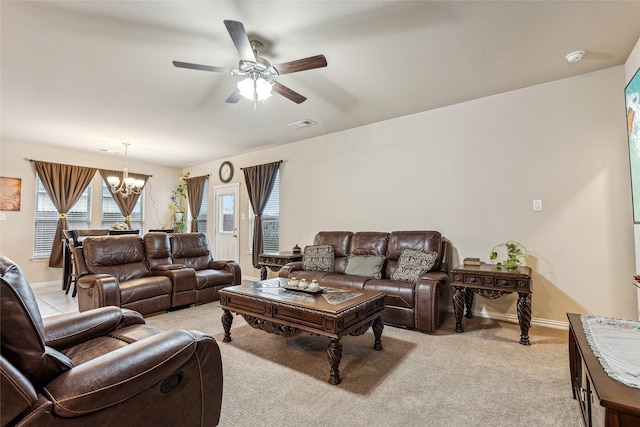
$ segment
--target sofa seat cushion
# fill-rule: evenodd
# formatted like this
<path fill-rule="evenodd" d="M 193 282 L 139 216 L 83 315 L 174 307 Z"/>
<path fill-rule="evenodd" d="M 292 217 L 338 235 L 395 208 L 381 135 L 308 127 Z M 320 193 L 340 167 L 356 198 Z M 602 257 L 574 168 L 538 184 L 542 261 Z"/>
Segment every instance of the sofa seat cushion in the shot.
<path fill-rule="evenodd" d="M 337 286 L 350 288 L 357 289 L 363 289 L 365 284 L 370 278 L 363 277 L 359 276 L 342 274 L 329 274 L 322 279 L 319 283 L 323 286 Z"/>
<path fill-rule="evenodd" d="M 233 273 L 227 270 L 203 269 L 205 270 L 199 270 L 195 272 L 196 280 L 196 290 L 203 289 L 215 286 L 228 285 L 233 283 Z"/>
<path fill-rule="evenodd" d="M 364 289 L 372 291 L 382 292 L 386 293 L 385 301 L 385 305 L 408 308 L 413 309 L 415 305 L 415 285 L 409 282 L 379 279 L 368 279 L 364 285 Z"/>
<path fill-rule="evenodd" d="M 146 299 L 158 296 L 171 294 L 172 290 L 172 282 L 167 276 L 150 276 L 147 277 L 120 282 L 121 305 L 125 305 L 129 303 Z"/>

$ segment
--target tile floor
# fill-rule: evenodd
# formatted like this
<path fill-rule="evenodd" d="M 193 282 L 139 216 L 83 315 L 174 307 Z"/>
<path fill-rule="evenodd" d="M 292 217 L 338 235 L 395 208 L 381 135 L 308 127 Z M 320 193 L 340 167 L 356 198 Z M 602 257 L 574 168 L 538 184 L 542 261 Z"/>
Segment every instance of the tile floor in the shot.
<path fill-rule="evenodd" d="M 42 317 L 47 317 L 65 313 L 78 312 L 77 298 L 71 296 L 71 291 L 67 296 L 62 288 L 62 284 L 55 282 L 46 282 L 48 283 L 32 284 L 32 288 L 36 298 Z"/>

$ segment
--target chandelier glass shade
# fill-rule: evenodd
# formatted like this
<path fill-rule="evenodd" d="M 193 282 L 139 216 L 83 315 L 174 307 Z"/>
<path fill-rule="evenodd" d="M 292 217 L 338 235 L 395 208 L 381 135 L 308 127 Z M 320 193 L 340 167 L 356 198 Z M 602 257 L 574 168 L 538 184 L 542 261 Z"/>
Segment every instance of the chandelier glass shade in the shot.
<path fill-rule="evenodd" d="M 122 144 L 125 146 L 125 165 L 123 169 L 123 178 L 121 183 L 119 176 L 110 176 L 106 178 L 111 188 L 111 190 L 114 194 L 118 193 L 124 198 L 125 198 L 132 194 L 140 194 L 145 183 L 145 181 L 141 179 L 136 179 L 128 175 L 127 159 L 128 155 L 128 147 L 130 144 L 126 142 Z"/>
<path fill-rule="evenodd" d="M 269 98 L 272 94 L 272 85 L 265 79 L 254 74 L 250 77 L 248 77 L 238 82 L 237 87 L 241 95 L 245 98 L 252 101 L 263 101 Z"/>

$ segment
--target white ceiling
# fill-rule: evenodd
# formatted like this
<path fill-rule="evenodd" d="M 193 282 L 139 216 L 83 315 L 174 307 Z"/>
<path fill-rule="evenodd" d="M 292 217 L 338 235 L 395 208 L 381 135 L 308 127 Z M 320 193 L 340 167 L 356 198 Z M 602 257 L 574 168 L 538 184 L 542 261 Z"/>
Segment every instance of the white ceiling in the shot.
<path fill-rule="evenodd" d="M 640 1 L 591 2 L 579 1 L 175 1 L 70 1 L 18 2 L 2 0 L 1 6 L 1 139 L 73 148 L 93 152 L 103 148 L 123 153 L 122 141 L 131 143 L 128 156 L 158 164 L 183 167 L 457 103 L 623 64 L 640 36 Z M 223 23 L 224 18 L 243 22 L 247 30 L 272 44 L 262 55 L 275 64 L 319 54 L 326 55 L 328 67 L 280 76 L 276 80 L 309 98 L 298 105 L 276 94 L 255 110 L 247 99 L 235 104 L 224 103 L 240 77 L 173 67 L 172 60 L 235 68 L 239 57 Z M 588 51 L 581 62 L 570 64 L 563 57 L 578 48 Z M 306 118 L 319 124 L 296 130 L 286 125 Z"/>

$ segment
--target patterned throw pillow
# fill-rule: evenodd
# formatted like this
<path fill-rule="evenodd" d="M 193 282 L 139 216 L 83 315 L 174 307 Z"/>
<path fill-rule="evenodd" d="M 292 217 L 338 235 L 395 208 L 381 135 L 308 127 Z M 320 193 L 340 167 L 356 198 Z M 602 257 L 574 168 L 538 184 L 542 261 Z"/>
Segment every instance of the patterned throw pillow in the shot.
<path fill-rule="evenodd" d="M 409 249 L 404 249 L 401 254 L 396 269 L 391 276 L 392 280 L 404 281 L 416 284 L 420 276 L 433 268 L 437 259 L 437 253 L 433 252 L 426 252 Z"/>
<path fill-rule="evenodd" d="M 316 245 L 314 246 L 306 246 L 303 255 L 303 270 L 310 271 L 334 272 L 334 259 L 335 257 L 333 245 Z"/>
<path fill-rule="evenodd" d="M 350 275 L 380 279 L 382 269 L 385 259 L 383 256 L 350 256 L 348 259 L 348 263 L 345 270 L 345 275 Z"/>

